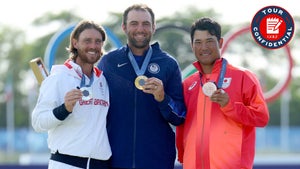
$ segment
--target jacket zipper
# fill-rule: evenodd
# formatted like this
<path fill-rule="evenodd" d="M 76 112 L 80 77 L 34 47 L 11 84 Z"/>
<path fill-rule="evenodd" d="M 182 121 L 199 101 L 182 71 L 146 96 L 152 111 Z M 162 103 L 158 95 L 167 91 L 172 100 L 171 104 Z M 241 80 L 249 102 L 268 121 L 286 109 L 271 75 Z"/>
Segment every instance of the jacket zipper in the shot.
<path fill-rule="evenodd" d="M 201 147 L 200 145 L 201 149 L 201 168 L 204 169 L 205 169 L 204 162 L 204 157 L 203 159 L 204 155 L 204 142 L 203 144 L 204 139 L 203 141 L 204 138 L 205 118 L 206 102 L 206 97 L 204 94 L 204 107 L 203 112 L 204 110 L 203 117 L 202 129 L 201 134 Z"/>
<path fill-rule="evenodd" d="M 134 120 L 133 139 L 133 155 L 132 168 L 135 168 L 136 167 L 135 164 L 136 148 L 136 125 L 137 121 L 136 123 L 137 119 L 137 106 L 136 108 L 137 102 L 137 90 L 139 90 L 135 88 L 135 92 L 134 103 L 134 118 L 133 116 Z"/>

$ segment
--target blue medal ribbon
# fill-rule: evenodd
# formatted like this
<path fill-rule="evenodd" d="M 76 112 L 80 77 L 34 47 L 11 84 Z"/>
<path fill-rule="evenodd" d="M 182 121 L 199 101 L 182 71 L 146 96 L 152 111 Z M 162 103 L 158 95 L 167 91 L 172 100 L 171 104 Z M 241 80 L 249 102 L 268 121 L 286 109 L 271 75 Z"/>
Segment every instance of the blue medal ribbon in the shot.
<path fill-rule="evenodd" d="M 218 89 L 221 89 L 222 87 L 222 85 L 224 80 L 225 72 L 226 74 L 227 60 L 224 58 L 222 58 L 222 65 L 219 78 L 217 86 Z M 203 85 L 202 80 L 202 76 L 204 76 L 200 73 L 199 72 L 200 76 L 200 83 L 202 87 Z"/>
<path fill-rule="evenodd" d="M 218 82 L 217 87 L 219 89 L 223 88 L 222 87 L 223 81 L 224 81 L 224 77 L 226 72 L 227 61 L 224 57 L 222 60 L 222 66 Z"/>
<path fill-rule="evenodd" d="M 80 88 L 85 87 L 90 87 L 92 84 L 94 80 L 94 76 L 92 72 L 92 75 L 90 79 L 90 81 L 88 85 L 85 83 L 85 75 L 83 74 L 81 79 Z"/>
<path fill-rule="evenodd" d="M 150 59 L 152 55 L 152 50 L 151 46 L 150 46 L 142 65 L 140 69 L 139 68 L 139 67 L 133 55 L 133 54 L 129 48 L 128 56 L 129 60 L 130 60 L 131 64 L 132 65 L 137 76 L 139 76 L 144 74 L 149 63 Z"/>

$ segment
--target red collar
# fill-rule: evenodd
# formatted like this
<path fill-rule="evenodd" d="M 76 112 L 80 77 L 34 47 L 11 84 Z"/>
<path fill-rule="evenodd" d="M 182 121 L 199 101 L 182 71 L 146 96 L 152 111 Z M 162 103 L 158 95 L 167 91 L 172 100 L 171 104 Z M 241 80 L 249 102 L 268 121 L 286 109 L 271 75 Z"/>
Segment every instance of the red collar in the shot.
<path fill-rule="evenodd" d="M 64 64 L 67 68 L 72 69 L 73 67 L 70 62 L 73 61 L 71 59 L 67 59 Z M 101 70 L 94 66 L 93 70 L 96 76 L 99 77 L 100 77 L 100 76 L 102 72 Z"/>

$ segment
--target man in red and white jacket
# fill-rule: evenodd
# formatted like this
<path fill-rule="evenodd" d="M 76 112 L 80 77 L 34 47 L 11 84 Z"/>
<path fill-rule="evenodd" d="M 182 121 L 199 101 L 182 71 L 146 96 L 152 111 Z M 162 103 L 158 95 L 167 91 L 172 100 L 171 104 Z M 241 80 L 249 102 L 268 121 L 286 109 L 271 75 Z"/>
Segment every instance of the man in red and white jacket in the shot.
<path fill-rule="evenodd" d="M 269 118 L 269 112 L 259 81 L 253 73 L 246 69 L 236 67 L 228 63 L 226 59 L 221 57 L 220 51 L 223 41 L 221 37 L 221 26 L 216 22 L 208 18 L 201 18 L 194 23 L 191 28 L 191 46 L 197 60 L 193 65 L 196 67 L 197 71 L 183 81 L 184 94 L 184 100 L 186 105 L 187 111 L 186 119 L 184 123 L 176 128 L 176 143 L 178 151 L 178 160 L 183 163 L 183 169 L 252 169 L 255 152 L 255 128 L 267 126 Z"/>

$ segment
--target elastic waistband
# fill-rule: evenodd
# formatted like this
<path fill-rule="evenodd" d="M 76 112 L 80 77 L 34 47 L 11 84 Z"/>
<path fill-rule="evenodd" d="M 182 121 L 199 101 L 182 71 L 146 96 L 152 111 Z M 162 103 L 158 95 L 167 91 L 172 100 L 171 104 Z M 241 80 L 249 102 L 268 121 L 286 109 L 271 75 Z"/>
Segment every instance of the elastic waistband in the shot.
<path fill-rule="evenodd" d="M 57 151 L 55 154 L 51 154 L 51 155 L 50 159 L 56 161 L 60 162 L 77 167 L 86 169 L 89 158 L 74 156 L 69 155 L 61 154 Z M 89 167 L 90 169 L 103 168 L 108 168 L 110 160 L 99 160 L 91 158 L 90 157 Z"/>

